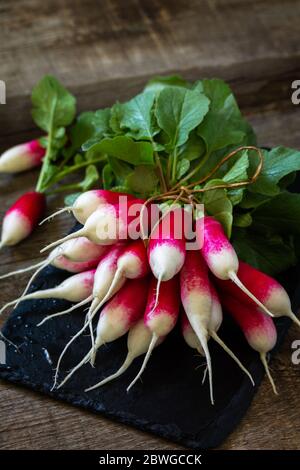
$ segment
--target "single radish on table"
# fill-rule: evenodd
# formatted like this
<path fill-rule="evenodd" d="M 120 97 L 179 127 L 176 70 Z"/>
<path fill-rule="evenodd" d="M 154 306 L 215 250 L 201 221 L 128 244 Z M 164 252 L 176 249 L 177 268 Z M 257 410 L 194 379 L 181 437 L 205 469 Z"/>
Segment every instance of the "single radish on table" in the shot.
<path fill-rule="evenodd" d="M 33 191 L 23 194 L 10 208 L 5 214 L 3 221 L 0 248 L 4 246 L 12 246 L 17 244 L 28 236 L 35 229 L 45 210 L 46 204 L 45 194 Z"/>
<path fill-rule="evenodd" d="M 129 235 L 130 225 L 139 219 L 139 214 L 145 202 L 136 198 L 116 205 L 110 204 L 103 204 L 90 215 L 81 229 L 68 235 L 62 239 L 56 241 L 50 244 L 40 251 L 43 252 L 60 244 L 65 241 L 77 238 L 81 236 L 87 237 L 89 240 L 97 244 L 104 245 L 112 245 L 118 242 L 127 240 Z"/>
<path fill-rule="evenodd" d="M 85 390 L 87 392 L 102 386 L 111 381 L 117 378 L 125 372 L 136 358 L 146 353 L 151 343 L 152 337 L 152 331 L 144 324 L 144 319 L 140 319 L 136 324 L 131 327 L 128 334 L 127 343 L 128 352 L 124 362 L 121 366 L 116 372 L 94 385 Z M 155 346 L 158 346 L 163 341 L 165 337 L 160 336 Z"/>
<path fill-rule="evenodd" d="M 152 337 L 144 360 L 140 370 L 135 378 L 128 387 L 127 392 L 134 385 L 141 376 L 146 367 L 154 348 L 158 343 L 158 341 L 168 335 L 175 325 L 178 318 L 180 302 L 179 285 L 179 279 L 177 275 L 171 279 L 165 282 L 158 296 L 158 302 L 156 293 L 158 281 L 154 278 L 151 279 L 146 308 L 144 315 L 144 322 L 152 334 Z"/>
<path fill-rule="evenodd" d="M 95 270 L 91 270 L 77 274 L 76 274 L 68 278 L 59 285 L 53 288 L 32 292 L 6 304 L 5 306 L 0 309 L 0 314 L 8 307 L 13 305 L 18 302 L 33 299 L 47 299 L 51 298 L 60 299 L 66 300 L 72 302 L 80 302 L 84 300 L 90 296 L 92 292 L 95 272 Z"/>
<path fill-rule="evenodd" d="M 140 319 L 143 314 L 147 300 L 148 284 L 149 282 L 147 278 L 128 280 L 124 285 L 106 305 L 101 312 L 97 327 L 97 333 L 95 346 L 97 350 L 104 344 L 111 342 L 126 334 L 135 323 Z M 71 370 L 71 371 L 60 384 L 57 388 L 62 387 L 80 367 L 89 361 L 93 352 L 93 346 L 79 364 Z"/>
<path fill-rule="evenodd" d="M 124 199 L 127 200 L 133 199 L 133 196 L 125 193 L 116 192 L 107 190 L 100 189 L 98 190 L 93 190 L 87 191 L 83 193 L 77 198 L 72 206 L 68 206 L 63 208 L 52 214 L 43 220 L 41 224 L 53 218 L 57 215 L 66 212 L 72 212 L 76 220 L 82 224 L 85 224 L 90 215 L 103 204 L 113 204 L 124 203 Z"/>
<path fill-rule="evenodd" d="M 0 157 L 0 173 L 7 173 L 11 174 L 15 173 L 19 173 L 41 165 L 43 157 L 45 156 L 45 148 L 41 146 L 40 142 L 36 139 L 22 144 L 17 145 L 9 149 L 3 153 Z"/>
<path fill-rule="evenodd" d="M 255 296 L 261 302 L 270 310 L 275 317 L 286 316 L 290 318 L 300 327 L 300 321 L 292 311 L 291 303 L 288 295 L 286 291 L 280 283 L 274 279 L 244 262 L 240 261 L 239 263 L 238 276 L 241 281 Z M 235 285 L 229 281 L 218 281 L 219 287 L 242 302 L 253 305 L 253 302 Z"/>
<path fill-rule="evenodd" d="M 248 288 L 242 283 L 237 274 L 239 265 L 239 261 L 235 251 L 225 234 L 222 226 L 214 217 L 204 216 L 204 222 L 200 218 L 196 222 L 196 233 L 203 230 L 203 243 L 201 251 L 204 258 L 211 272 L 218 278 L 224 280 L 231 280 L 262 309 L 271 316 L 274 316 L 272 314 L 262 302 L 258 300 Z"/>
<path fill-rule="evenodd" d="M 242 303 L 230 295 L 222 295 L 222 304 L 228 312 L 234 319 L 242 331 L 249 345 L 260 354 L 260 357 L 275 394 L 278 394 L 272 377 L 269 370 L 266 357 L 267 353 L 273 349 L 277 341 L 277 332 L 273 320 L 263 312 L 256 306 Z"/>
<path fill-rule="evenodd" d="M 186 219 L 186 211 L 180 208 L 175 208 L 169 210 L 162 218 L 154 228 L 151 234 L 148 247 L 148 257 L 150 266 L 153 274 L 158 281 L 156 292 L 156 301 L 153 307 L 156 306 L 160 289 L 161 282 L 165 282 L 173 278 L 181 269 L 184 263 L 186 251 L 184 232 L 184 228 Z"/>
<path fill-rule="evenodd" d="M 214 403 L 213 396 L 212 373 L 211 358 L 207 343 L 209 338 L 209 325 L 211 320 L 212 310 L 212 297 L 207 267 L 203 258 L 199 250 L 187 250 L 183 267 L 180 273 L 180 282 L 181 300 L 186 314 L 200 342 L 206 358 L 209 376 L 210 397 L 212 404 Z"/>

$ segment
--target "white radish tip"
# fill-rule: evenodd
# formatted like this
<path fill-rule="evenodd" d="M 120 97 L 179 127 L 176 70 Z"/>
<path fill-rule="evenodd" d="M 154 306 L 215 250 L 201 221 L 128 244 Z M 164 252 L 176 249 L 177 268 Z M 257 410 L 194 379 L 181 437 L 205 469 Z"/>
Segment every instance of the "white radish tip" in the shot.
<path fill-rule="evenodd" d="M 268 378 L 271 384 L 273 391 L 275 395 L 279 395 L 274 381 L 270 372 L 267 361 L 265 353 L 260 353 L 260 357 L 266 372 Z"/>
<path fill-rule="evenodd" d="M 210 335 L 223 349 L 236 363 L 241 369 L 249 378 L 253 386 L 255 386 L 255 383 L 251 374 L 250 373 L 233 352 L 223 341 L 218 335 L 216 332 L 210 332 Z"/>
<path fill-rule="evenodd" d="M 210 394 L 211 404 L 214 405 L 213 388 L 212 373 L 211 358 L 207 342 L 207 331 L 200 325 L 196 323 L 195 325 L 193 322 L 192 326 L 199 340 L 206 358 L 209 377 L 209 382 Z"/>
<path fill-rule="evenodd" d="M 37 328 L 38 327 L 42 325 L 49 320 L 54 318 L 60 316 L 67 314 L 88 303 L 92 300 L 92 296 L 89 297 L 78 303 L 63 311 L 52 314 L 45 317 L 42 321 L 37 324 Z"/>
<path fill-rule="evenodd" d="M 50 249 L 54 248 L 62 243 L 63 243 L 69 240 L 77 238 L 81 236 L 84 236 L 84 230 L 82 229 L 79 230 L 70 234 L 65 237 L 54 242 L 53 242 L 40 250 L 40 253 L 42 253 L 49 250 Z"/>
<path fill-rule="evenodd" d="M 114 373 L 104 379 L 93 386 L 89 387 L 90 388 L 85 389 L 85 392 L 88 392 L 100 387 L 104 385 L 117 378 L 125 372 L 129 367 L 131 365 L 134 358 L 128 353 L 128 354 L 124 362 L 120 368 Z"/>
<path fill-rule="evenodd" d="M 286 315 L 288 317 L 296 324 L 300 327 L 300 321 L 296 315 L 291 311 Z"/>
<path fill-rule="evenodd" d="M 274 314 L 271 313 L 264 304 L 257 299 L 247 288 L 240 280 L 237 275 L 234 271 L 229 271 L 228 274 L 229 279 L 233 282 L 250 298 L 268 315 L 274 318 Z"/>
<path fill-rule="evenodd" d="M 71 206 L 69 206 L 61 209 L 53 213 L 42 220 L 39 224 L 40 226 L 44 224 L 46 221 L 50 221 L 51 220 L 58 215 L 67 211 L 71 212 L 70 211 L 74 208 Z"/>
<path fill-rule="evenodd" d="M 129 391 L 138 380 L 141 376 L 144 371 L 149 360 L 152 352 L 159 338 L 156 334 L 153 334 L 152 339 L 151 341 L 147 352 L 141 367 L 138 373 L 134 379 L 127 388 L 127 394 Z"/>

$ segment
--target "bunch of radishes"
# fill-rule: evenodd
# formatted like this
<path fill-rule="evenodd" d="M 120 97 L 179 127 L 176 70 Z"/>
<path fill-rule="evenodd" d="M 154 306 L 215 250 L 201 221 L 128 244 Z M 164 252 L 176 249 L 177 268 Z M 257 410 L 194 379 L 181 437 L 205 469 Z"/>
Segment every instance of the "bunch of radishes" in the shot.
<path fill-rule="evenodd" d="M 159 217 L 143 239 L 144 212 L 147 203 L 131 196 L 105 190 L 93 190 L 82 194 L 71 207 L 66 207 L 84 227 L 49 245 L 41 251 L 53 248 L 47 260 L 35 266 L 4 275 L 2 278 L 38 267 L 29 284 L 37 273 L 48 264 L 76 273 L 55 288 L 27 294 L 27 287 L 22 297 L 6 305 L 2 309 L 26 299 L 41 298 L 61 298 L 75 303 L 72 307 L 63 312 L 54 313 L 51 318 L 68 313 L 80 306 L 90 304 L 82 329 L 71 339 L 62 352 L 57 365 L 54 386 L 57 386 L 58 375 L 62 359 L 70 344 L 89 327 L 91 336 L 91 348 L 57 387 L 62 386 L 84 363 L 94 364 L 97 351 L 102 345 L 115 340 L 128 332 L 128 354 L 121 368 L 113 374 L 87 390 L 97 388 L 122 374 L 137 356 L 145 355 L 140 371 L 127 390 L 138 380 L 145 368 L 154 348 L 164 341 L 176 324 L 182 305 L 184 311 L 181 315 L 182 333 L 186 343 L 206 358 L 209 377 L 211 402 L 213 403 L 212 367 L 208 343 L 211 337 L 236 361 L 253 383 L 251 375 L 217 334 L 222 322 L 222 306 L 230 313 L 243 332 L 249 345 L 259 353 L 275 393 L 276 389 L 267 366 L 266 356 L 276 343 L 276 330 L 272 317 L 287 316 L 300 323 L 292 312 L 289 297 L 281 285 L 273 279 L 239 260 L 220 223 L 213 218 L 205 215 L 193 221 L 196 238 L 203 241 L 201 248 L 187 250 L 187 244 L 182 229 L 189 209 L 177 204 L 170 204 L 162 213 L 158 210 Z M 140 237 L 133 240 L 130 236 L 132 223 L 136 228 Z M 100 310 L 95 337 L 92 321 Z M 109 229 L 112 225 L 117 228 L 112 238 Z M 134 205 L 138 209 L 133 217 L 130 210 Z M 50 318 L 46 317 L 41 323 Z"/>

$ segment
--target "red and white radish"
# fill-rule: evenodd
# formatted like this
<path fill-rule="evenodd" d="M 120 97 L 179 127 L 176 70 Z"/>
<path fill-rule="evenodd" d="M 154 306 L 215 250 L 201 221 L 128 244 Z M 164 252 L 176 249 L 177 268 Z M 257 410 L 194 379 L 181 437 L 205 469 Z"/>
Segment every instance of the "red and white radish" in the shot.
<path fill-rule="evenodd" d="M 277 394 L 276 386 L 275 385 L 268 366 L 266 357 L 267 353 L 273 349 L 277 340 L 277 331 L 272 318 L 266 315 L 255 305 L 251 306 L 239 301 L 233 297 L 228 295 L 222 295 L 222 303 L 225 308 L 238 324 L 250 346 L 259 353 L 266 372 L 275 394 Z"/>
<path fill-rule="evenodd" d="M 97 333 L 95 346 L 97 350 L 104 344 L 111 342 L 126 334 L 131 327 L 141 318 L 146 305 L 148 288 L 148 278 L 141 278 L 143 279 L 128 280 L 124 285 L 106 305 L 103 309 L 100 315 L 97 327 Z M 93 346 L 76 367 L 75 366 L 72 370 L 60 384 L 57 388 L 62 387 L 80 367 L 89 361 L 93 352 Z"/>
<path fill-rule="evenodd" d="M 209 338 L 209 324 L 211 319 L 212 309 L 212 297 L 211 293 L 207 267 L 203 258 L 198 250 L 193 251 L 189 250 L 186 254 L 185 262 L 180 273 L 180 282 L 181 300 L 186 314 L 200 342 L 206 358 L 209 376 L 210 395 L 212 404 L 214 403 L 213 394 L 212 373 L 211 358 L 207 343 Z"/>
<path fill-rule="evenodd" d="M 132 326 L 129 331 L 127 340 L 127 344 L 128 352 L 124 362 L 121 366 L 116 372 L 94 385 L 85 390 L 87 392 L 95 389 L 104 385 L 113 380 L 117 378 L 125 372 L 130 366 L 134 360 L 136 358 L 146 353 L 151 343 L 152 337 L 152 333 L 148 327 L 144 324 L 144 319 L 140 319 L 136 324 Z M 164 339 L 164 337 L 160 336 L 155 346 L 158 346 Z"/>
<path fill-rule="evenodd" d="M 160 338 L 167 336 L 174 327 L 178 318 L 180 302 L 179 285 L 179 280 L 178 275 L 164 282 L 164 285 L 159 294 L 158 301 L 156 292 L 158 287 L 158 281 L 154 278 L 151 279 L 148 296 L 146 308 L 144 315 L 144 320 L 145 324 L 149 329 L 152 334 L 152 337 L 144 360 L 140 370 L 135 378 L 128 387 L 127 392 L 134 385 L 141 376 L 145 369 L 154 348 L 157 344 Z"/>
<path fill-rule="evenodd" d="M 153 274 L 158 281 L 156 292 L 156 300 L 154 307 L 157 303 L 161 282 L 165 282 L 173 278 L 181 269 L 184 263 L 186 251 L 184 234 L 185 216 L 185 211 L 179 207 L 174 209 L 171 209 L 165 214 L 152 231 L 148 247 L 148 257 L 150 266 Z"/>
<path fill-rule="evenodd" d="M 239 265 L 239 261 L 235 251 L 225 234 L 222 225 L 217 220 L 212 217 L 205 216 L 203 224 L 199 218 L 196 222 L 196 230 L 203 230 L 203 245 L 201 251 L 204 258 L 211 272 L 218 278 L 224 280 L 231 280 L 262 309 L 269 315 L 273 316 L 266 306 L 255 297 L 240 280 L 237 274 Z"/>
<path fill-rule="evenodd" d="M 286 291 L 280 283 L 274 279 L 244 262 L 240 261 L 238 272 L 238 276 L 242 283 L 246 285 L 251 291 L 272 313 L 276 317 L 286 316 L 290 318 L 300 327 L 300 321 L 292 311 L 291 303 L 288 295 Z M 229 281 L 218 281 L 221 289 L 224 290 L 232 295 L 242 302 L 253 305 L 253 303 L 243 292 L 236 288 L 236 286 Z"/>
<path fill-rule="evenodd" d="M 9 173 L 7 174 L 19 173 L 41 165 L 43 158 L 45 154 L 45 148 L 41 146 L 40 142 L 36 139 L 22 144 L 17 145 L 9 149 L 3 153 L 0 157 L 0 173 Z"/>
<path fill-rule="evenodd" d="M 92 292 L 95 272 L 95 270 L 92 270 L 76 274 L 68 278 L 59 285 L 53 288 L 37 291 L 30 293 L 8 303 L 0 309 L 0 315 L 6 308 L 22 301 L 34 299 L 50 299 L 48 298 L 61 299 L 66 300 L 72 302 L 80 302 L 86 299 L 90 296 Z"/>
<path fill-rule="evenodd" d="M 97 294 L 97 287 L 95 284 L 95 301 L 91 308 L 92 312 L 96 313 L 103 304 L 122 286 L 126 279 L 135 279 L 144 277 L 149 273 L 150 269 L 148 262 L 146 249 L 142 240 L 138 240 L 132 242 L 127 245 L 116 250 L 117 255 L 115 259 L 116 263 L 111 266 L 115 272 L 109 288 L 104 297 L 101 295 L 101 300 Z"/>
<path fill-rule="evenodd" d="M 60 244 L 65 241 L 77 238 L 81 236 L 87 237 L 89 240 L 97 244 L 104 245 L 112 245 L 120 241 L 124 241 L 128 239 L 130 224 L 139 219 L 139 214 L 144 203 L 142 200 L 134 199 L 120 204 L 113 205 L 111 204 L 103 204 L 90 215 L 82 228 L 77 231 L 70 234 L 65 237 L 50 244 L 40 251 L 43 252 Z M 132 209 L 137 209 L 134 214 Z"/>
<path fill-rule="evenodd" d="M 109 300 L 107 295 L 114 279 L 117 269 L 117 262 L 123 248 L 122 244 L 112 247 L 99 263 L 96 270 L 94 278 L 94 283 L 91 297 L 86 302 L 93 301 L 86 316 L 87 320 L 82 327 L 71 339 L 66 345 L 59 358 L 57 363 L 55 379 L 55 385 L 58 376 L 60 365 L 64 355 L 73 342 L 83 333 L 89 325 L 92 342 L 92 354 L 90 355 L 92 360 L 94 359 L 95 349 L 94 337 L 92 327 L 92 321 L 96 314 L 97 313 L 96 308 L 104 299 Z M 125 278 L 120 278 L 118 283 L 115 283 L 115 289 L 110 291 L 110 297 L 112 297 L 116 291 L 120 289 L 125 282 Z M 56 316 L 68 313 L 79 306 L 74 306 L 66 311 L 58 312 Z"/>
<path fill-rule="evenodd" d="M 81 194 L 74 202 L 73 206 L 69 206 L 61 209 L 44 219 L 41 223 L 42 224 L 47 221 L 62 213 L 67 212 L 72 212 L 77 221 L 81 223 L 81 224 L 85 224 L 90 215 L 103 204 L 113 204 L 124 203 L 128 199 L 133 199 L 133 196 L 129 195 L 130 194 L 115 192 L 101 189 L 99 190 L 93 190 L 87 191 Z"/>
<path fill-rule="evenodd" d="M 10 208 L 5 214 L 3 221 L 1 239 L 0 248 L 4 246 L 12 246 L 17 244 L 28 236 L 35 229 L 45 210 L 46 204 L 45 194 L 33 191 L 23 194 Z"/>
<path fill-rule="evenodd" d="M 18 274 L 22 274 L 37 268 L 42 268 L 42 269 L 48 265 L 52 265 L 55 267 L 75 273 L 90 269 L 96 266 L 102 257 L 108 250 L 110 248 L 103 246 L 94 244 L 84 237 L 79 237 L 79 238 L 66 242 L 52 250 L 47 259 L 36 264 L 28 267 L 10 272 L 0 276 L 0 280 Z"/>

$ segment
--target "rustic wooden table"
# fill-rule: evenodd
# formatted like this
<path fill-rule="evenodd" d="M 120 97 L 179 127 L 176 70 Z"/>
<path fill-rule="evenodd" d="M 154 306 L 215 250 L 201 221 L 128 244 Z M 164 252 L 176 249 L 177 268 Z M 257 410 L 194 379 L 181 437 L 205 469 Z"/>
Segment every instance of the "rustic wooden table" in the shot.
<path fill-rule="evenodd" d="M 206 76 L 216 76 L 229 80 L 238 97 L 242 109 L 256 129 L 261 144 L 270 146 L 280 144 L 300 148 L 300 108 L 291 103 L 291 81 L 300 78 L 300 43 L 299 26 L 300 2 L 296 0 L 189 0 L 101 0 L 49 0 L 45 2 L 34 0 L 0 0 L 0 78 L 7 84 L 7 104 L 0 107 L 0 150 L 38 134 L 30 118 L 30 91 L 37 80 L 47 73 L 56 75 L 77 96 L 79 109 L 95 109 L 129 97 L 138 91 L 151 75 L 177 72 L 190 79 Z M 177 445 L 8 384 L 0 382 L 0 449 L 177 449 Z M 300 368 L 291 364 L 291 343 L 300 336 L 299 330 L 292 327 L 281 350 L 272 363 L 272 371 L 280 392 L 279 397 L 274 397 L 266 380 L 262 384 L 245 418 L 223 445 L 222 449 L 300 449 Z M 50 239 L 54 239 L 72 226 L 72 220 L 66 217 L 58 219 L 55 224 L 41 227 L 31 238 L 13 250 L 6 249 L 1 252 L 1 272 L 27 265 L 40 259 L 38 250 Z M 10 178 L 1 177 L 1 215 L 17 196 L 34 185 L 37 175 L 32 173 Z M 25 283 L 25 277 L 1 283 L 1 304 L 15 296 Z M 57 198 L 50 200 L 49 212 L 60 205 L 61 201 Z"/>

